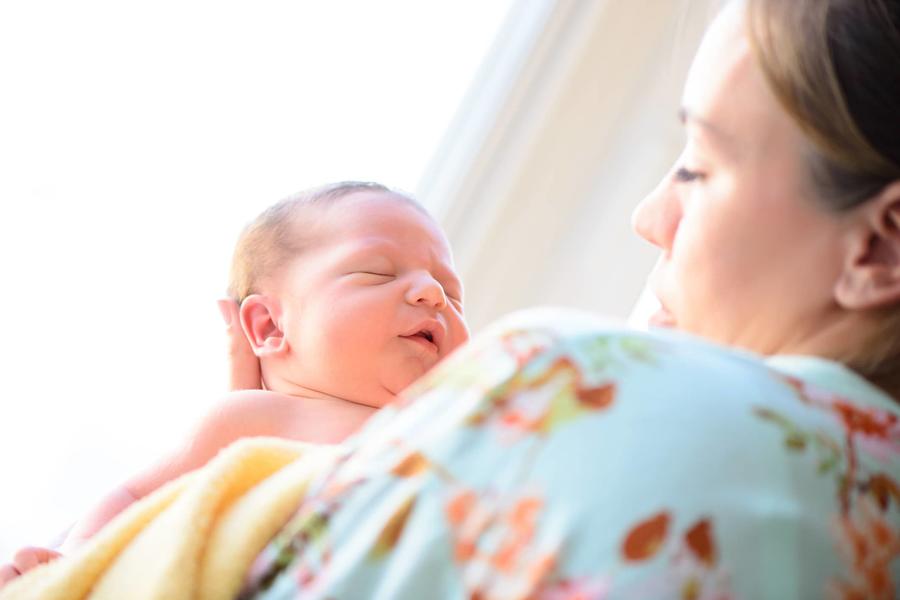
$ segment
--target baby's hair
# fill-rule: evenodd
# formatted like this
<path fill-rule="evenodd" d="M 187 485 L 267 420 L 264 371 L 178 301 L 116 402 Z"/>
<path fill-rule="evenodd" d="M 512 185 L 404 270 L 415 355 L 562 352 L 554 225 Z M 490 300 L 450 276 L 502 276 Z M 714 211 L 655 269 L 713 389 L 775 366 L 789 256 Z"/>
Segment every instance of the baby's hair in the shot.
<path fill-rule="evenodd" d="M 425 210 L 409 196 L 378 183 L 370 182 L 347 181 L 320 186 L 300 192 L 282 200 L 263 211 L 260 215 L 244 228 L 236 244 L 229 275 L 228 295 L 239 303 L 252 293 L 258 293 L 261 282 L 272 276 L 289 261 L 297 256 L 311 244 L 314 237 L 311 233 L 315 228 L 317 212 L 313 208 L 330 206 L 342 198 L 358 192 L 379 192 L 389 194 L 397 200 L 405 203 L 426 214 Z"/>

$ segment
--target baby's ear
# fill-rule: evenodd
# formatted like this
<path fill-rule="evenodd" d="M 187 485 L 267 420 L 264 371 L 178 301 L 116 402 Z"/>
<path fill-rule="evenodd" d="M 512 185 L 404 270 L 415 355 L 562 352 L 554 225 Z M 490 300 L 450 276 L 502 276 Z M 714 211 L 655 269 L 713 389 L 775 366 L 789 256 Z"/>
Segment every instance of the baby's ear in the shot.
<path fill-rule="evenodd" d="M 279 320 L 280 308 L 278 302 L 272 297 L 259 294 L 253 294 L 246 297 L 240 305 L 240 320 L 243 331 L 248 340 L 255 355 L 260 358 L 279 354 L 285 351 L 287 347 L 286 339 L 278 324 Z"/>

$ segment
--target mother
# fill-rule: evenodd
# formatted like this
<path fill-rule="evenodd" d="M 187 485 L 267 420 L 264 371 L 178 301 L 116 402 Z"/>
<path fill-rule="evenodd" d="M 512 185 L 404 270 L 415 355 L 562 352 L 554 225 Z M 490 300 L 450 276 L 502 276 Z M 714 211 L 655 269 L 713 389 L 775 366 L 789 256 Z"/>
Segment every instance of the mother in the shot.
<path fill-rule="evenodd" d="M 653 321 L 700 337 L 660 331 L 645 335 L 597 325 L 584 315 L 544 314 L 512 318 L 478 339 L 406 394 L 417 401 L 388 409 L 357 438 L 343 464 L 332 471 L 258 561 L 245 593 L 261 597 L 562 598 L 819 598 L 891 598 L 900 596 L 900 184 L 900 6 L 897 0 L 752 0 L 730 4 L 709 30 L 691 69 L 680 113 L 689 140 L 676 166 L 634 213 L 636 232 L 663 251 L 650 283 L 663 306 Z M 237 378 L 253 365 L 236 365 Z"/>

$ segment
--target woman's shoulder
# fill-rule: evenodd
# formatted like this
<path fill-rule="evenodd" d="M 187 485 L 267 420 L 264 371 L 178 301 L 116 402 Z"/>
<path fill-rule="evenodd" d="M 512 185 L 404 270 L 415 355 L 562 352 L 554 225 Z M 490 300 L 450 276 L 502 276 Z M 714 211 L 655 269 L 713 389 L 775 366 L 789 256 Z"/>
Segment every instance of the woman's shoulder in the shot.
<path fill-rule="evenodd" d="M 891 413 L 898 413 L 898 405 L 891 398 L 839 363 L 810 356 L 785 356 L 765 357 L 743 350 L 714 343 L 696 336 L 668 329 L 641 330 L 585 312 L 569 309 L 540 308 L 516 312 L 488 327 L 479 343 L 481 354 L 506 354 L 521 368 L 536 369 L 548 362 L 565 360 L 585 378 L 614 380 L 624 391 L 649 396 L 679 397 L 696 402 L 712 401 L 718 403 L 727 398 L 731 403 L 760 402 L 785 402 L 810 407 L 810 398 L 837 398 Z"/>
<path fill-rule="evenodd" d="M 579 372 L 580 377 L 593 380 L 605 379 L 616 383 L 624 392 L 673 398 L 687 396 L 696 402 L 714 396 L 717 402 L 725 396 L 734 399 L 756 399 L 795 395 L 797 375 L 790 375 L 771 365 L 762 357 L 745 351 L 715 344 L 701 338 L 673 330 L 640 330 L 578 310 L 542 308 L 516 312 L 491 325 L 475 341 L 475 351 L 483 355 L 506 355 L 518 369 L 535 370 L 548 363 L 563 361 Z M 486 369 L 497 361 L 484 361 Z"/>
<path fill-rule="evenodd" d="M 798 450 L 838 443 L 861 427 L 877 433 L 885 444 L 900 446 L 900 411 L 888 397 L 839 364 L 808 357 L 765 358 L 671 330 L 642 331 L 574 310 L 542 309 L 515 313 L 489 327 L 468 346 L 414 386 L 407 396 L 417 398 L 415 412 L 427 413 L 429 403 L 471 397 L 503 427 L 559 420 L 570 422 L 591 415 L 601 419 L 594 424 L 608 435 L 622 436 L 621 431 L 643 431 L 657 440 L 670 439 L 666 451 L 684 458 L 705 454 L 712 445 L 735 455 L 756 447 L 759 463 L 779 459 L 783 448 Z M 487 404 L 483 392 L 491 389 Z"/>

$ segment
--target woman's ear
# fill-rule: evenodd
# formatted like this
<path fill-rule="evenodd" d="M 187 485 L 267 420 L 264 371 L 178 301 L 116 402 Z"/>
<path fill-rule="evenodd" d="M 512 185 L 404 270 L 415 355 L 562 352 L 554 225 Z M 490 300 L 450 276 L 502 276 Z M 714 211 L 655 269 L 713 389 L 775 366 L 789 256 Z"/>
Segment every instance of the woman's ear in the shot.
<path fill-rule="evenodd" d="M 278 302 L 272 297 L 259 294 L 253 294 L 246 297 L 241 304 L 239 313 L 241 326 L 255 355 L 259 358 L 281 354 L 287 349 L 287 343 L 284 335 L 279 326 L 280 311 Z"/>
<path fill-rule="evenodd" d="M 888 185 L 875 197 L 860 207 L 862 217 L 859 228 L 853 232 L 851 242 L 842 273 L 835 288 L 835 298 L 842 307 L 853 310 L 876 309 L 900 302 L 900 179 Z"/>

